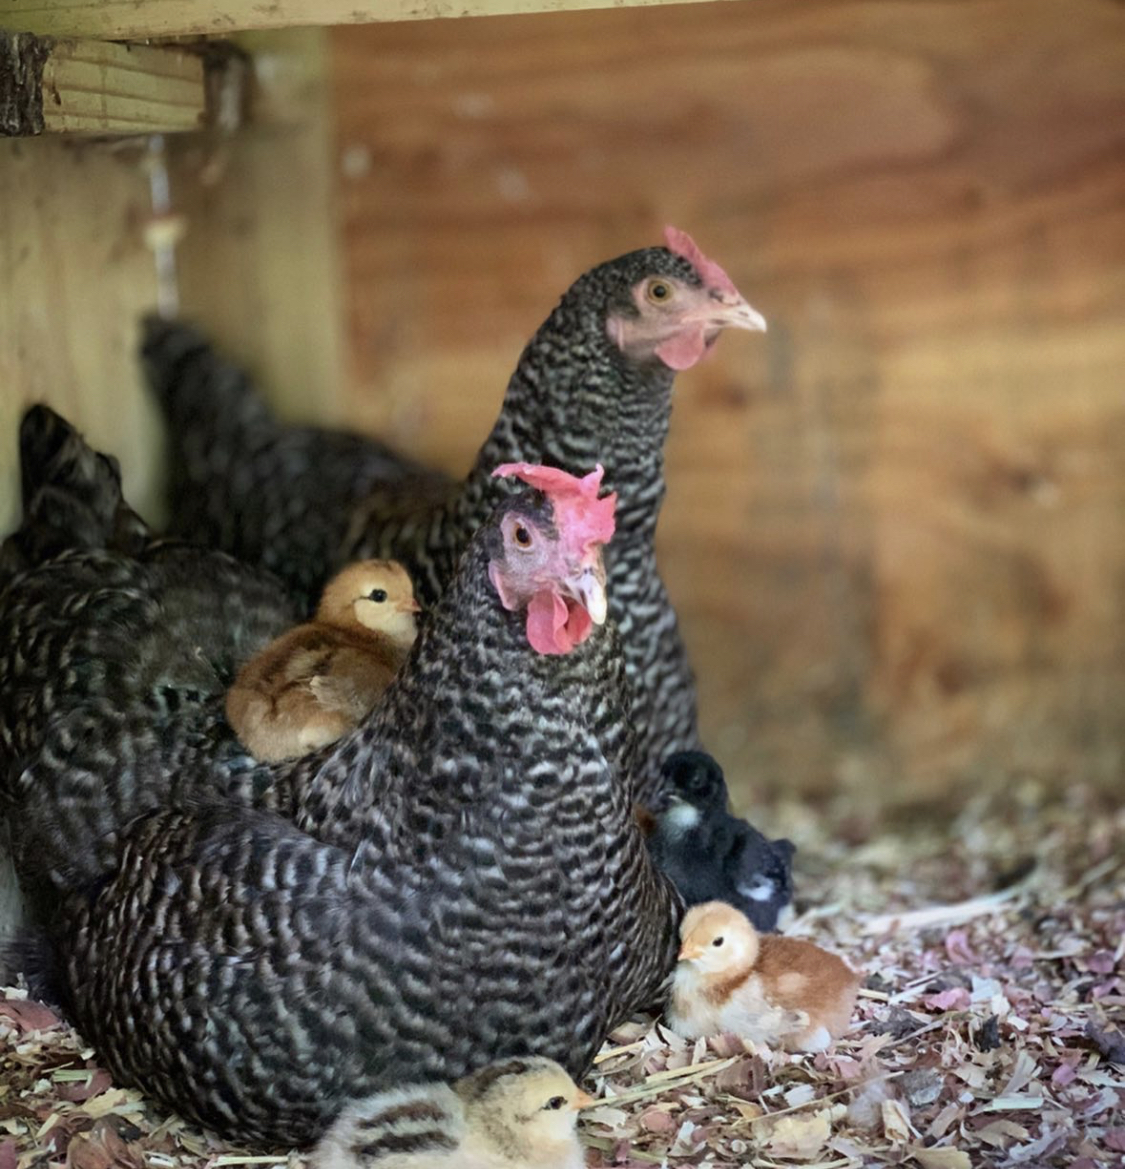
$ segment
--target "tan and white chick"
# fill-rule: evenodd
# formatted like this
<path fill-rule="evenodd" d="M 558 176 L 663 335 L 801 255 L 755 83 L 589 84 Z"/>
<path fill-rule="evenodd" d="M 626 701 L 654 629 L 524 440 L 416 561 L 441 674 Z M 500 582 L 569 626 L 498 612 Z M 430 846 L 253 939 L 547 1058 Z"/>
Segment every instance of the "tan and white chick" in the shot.
<path fill-rule="evenodd" d="M 821 1052 L 848 1030 L 862 976 L 836 955 L 806 940 L 759 933 L 740 910 L 721 902 L 708 902 L 688 910 L 681 924 L 681 944 L 666 1021 L 671 1029 L 687 1039 L 731 1033 L 790 1051 Z"/>
<path fill-rule="evenodd" d="M 420 611 L 408 573 L 397 561 L 367 560 L 351 564 L 327 583 L 313 620 L 291 629 L 265 647 L 245 664 L 226 695 L 226 717 L 243 745 L 257 759 L 269 763 L 299 757 L 330 743 L 356 727 L 374 706 L 404 662 L 417 634 L 416 614 Z"/>
<path fill-rule="evenodd" d="M 416 1084 L 358 1100 L 347 1105 L 310 1155 L 309 1169 L 582 1169 L 586 1161 L 576 1131 L 577 1110 L 594 1102 L 555 1061 L 541 1057 L 521 1057 L 495 1062 L 452 1084 Z"/>

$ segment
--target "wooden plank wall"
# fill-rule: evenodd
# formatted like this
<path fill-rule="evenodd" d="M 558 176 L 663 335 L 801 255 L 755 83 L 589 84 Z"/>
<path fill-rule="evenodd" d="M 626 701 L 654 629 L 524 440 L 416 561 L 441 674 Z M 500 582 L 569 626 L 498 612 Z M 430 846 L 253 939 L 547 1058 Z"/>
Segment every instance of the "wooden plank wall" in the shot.
<path fill-rule="evenodd" d="M 755 787 L 913 795 L 984 777 L 1121 780 L 1125 670 L 1125 13 L 1111 0 L 961 0 L 957 2 L 765 0 L 736 4 L 337 29 L 333 43 L 351 370 L 346 410 L 355 421 L 448 468 L 463 470 L 489 427 L 519 349 L 573 277 L 596 261 L 657 240 L 665 221 L 689 229 L 771 321 L 767 338 L 725 337 L 712 361 L 681 378 L 668 455 L 670 494 L 661 531 L 662 559 L 698 667 L 708 738 L 731 771 Z"/>
<path fill-rule="evenodd" d="M 155 304 L 154 265 L 141 236 L 148 203 L 148 180 L 140 166 L 141 148 L 110 149 L 100 144 L 72 144 L 53 138 L 0 141 L 0 532 L 7 533 L 19 521 L 17 426 L 26 404 L 46 400 L 87 432 L 91 440 L 121 458 L 127 492 L 150 516 L 156 510 L 161 436 L 154 410 L 141 388 L 134 358 L 137 318 Z"/>
<path fill-rule="evenodd" d="M 151 205 L 142 138 L 86 143 L 52 137 L 0 141 L 0 533 L 7 533 L 19 520 L 17 424 L 27 403 L 46 400 L 75 422 L 95 444 L 121 458 L 128 497 L 150 518 L 162 516 L 163 444 L 162 424 L 141 383 L 136 356 L 138 318 L 156 305 L 155 265 L 142 236 Z M 305 418 L 332 419 L 341 383 L 342 338 L 326 97 L 324 92 L 326 33 L 300 30 L 262 34 L 250 44 L 259 66 L 259 124 L 231 139 L 190 135 L 169 143 L 174 210 L 186 216 L 187 233 L 178 253 L 183 311 L 237 351 L 268 385 L 282 408 Z"/>
<path fill-rule="evenodd" d="M 276 407 L 291 418 L 332 423 L 340 419 L 345 380 L 342 293 L 334 177 L 328 34 L 322 29 L 286 29 L 239 36 L 236 40 L 254 61 L 255 89 L 251 124 L 230 141 L 201 136 L 183 136 L 175 141 L 174 189 L 178 207 L 188 219 L 190 233 L 180 248 L 178 261 L 184 314 L 196 320 L 220 344 L 240 357 L 268 390 Z"/>

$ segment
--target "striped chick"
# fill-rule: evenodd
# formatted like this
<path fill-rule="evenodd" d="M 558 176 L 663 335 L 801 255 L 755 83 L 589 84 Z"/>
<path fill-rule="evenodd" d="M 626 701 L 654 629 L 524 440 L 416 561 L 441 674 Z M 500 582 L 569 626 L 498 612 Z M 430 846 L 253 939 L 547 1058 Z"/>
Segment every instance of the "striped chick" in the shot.
<path fill-rule="evenodd" d="M 576 1130 L 576 1111 L 592 1102 L 557 1062 L 541 1057 L 522 1057 L 492 1063 L 453 1084 L 416 1084 L 361 1099 L 348 1104 L 311 1154 L 310 1169 L 532 1169 L 581 1169 L 586 1164 Z"/>

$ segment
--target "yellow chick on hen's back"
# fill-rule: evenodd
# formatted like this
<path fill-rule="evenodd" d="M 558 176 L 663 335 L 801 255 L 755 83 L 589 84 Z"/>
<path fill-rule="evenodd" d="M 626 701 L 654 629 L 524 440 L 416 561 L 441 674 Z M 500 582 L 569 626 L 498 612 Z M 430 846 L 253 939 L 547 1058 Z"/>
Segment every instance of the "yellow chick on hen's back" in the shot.
<path fill-rule="evenodd" d="M 730 1032 L 767 1045 L 793 1051 L 822 1051 L 848 1030 L 862 977 L 838 956 L 804 940 L 757 932 L 742 912 L 722 902 L 710 902 L 690 908 L 681 923 L 681 947 L 667 1017 L 669 1028 L 688 1039 Z"/>
<path fill-rule="evenodd" d="M 268 645 L 245 664 L 228 692 L 226 702 L 227 719 L 244 746 L 260 761 L 275 762 L 298 757 L 331 743 L 356 727 L 377 702 L 403 663 L 416 636 L 418 607 L 408 572 L 396 561 L 366 560 L 349 565 L 327 584 L 313 621 L 294 627 Z"/>

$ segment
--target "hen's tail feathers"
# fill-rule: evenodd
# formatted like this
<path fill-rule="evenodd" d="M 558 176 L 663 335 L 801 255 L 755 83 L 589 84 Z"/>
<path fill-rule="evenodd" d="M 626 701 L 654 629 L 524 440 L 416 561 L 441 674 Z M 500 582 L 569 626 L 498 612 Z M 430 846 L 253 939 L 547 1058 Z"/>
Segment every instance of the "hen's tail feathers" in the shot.
<path fill-rule="evenodd" d="M 246 371 L 223 357 L 200 331 L 185 322 L 149 316 L 142 323 L 141 356 L 149 384 L 168 423 L 170 472 L 169 497 L 172 532 L 233 551 L 232 489 L 244 474 L 250 453 L 272 440 L 279 427 Z"/>
<path fill-rule="evenodd" d="M 19 571 L 35 566 L 71 548 L 110 548 L 133 554 L 143 548 L 151 535 L 146 524 L 123 500 L 119 462 L 114 457 L 94 451 L 68 421 L 47 406 L 38 404 L 27 409 L 20 426 L 21 491 L 24 516 L 21 527 L 0 546 L 0 584 Z"/>
<path fill-rule="evenodd" d="M 247 432 L 271 428 L 275 425 L 271 414 L 246 371 L 225 359 L 199 330 L 185 322 L 148 315 L 142 323 L 141 356 L 150 385 L 169 423 L 174 453 L 181 459 L 196 457 L 226 458 Z M 233 449 L 224 452 L 223 443 Z"/>

